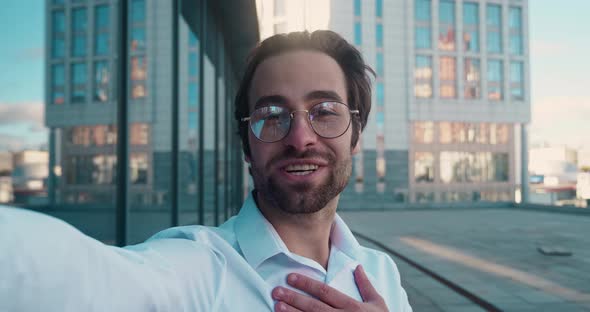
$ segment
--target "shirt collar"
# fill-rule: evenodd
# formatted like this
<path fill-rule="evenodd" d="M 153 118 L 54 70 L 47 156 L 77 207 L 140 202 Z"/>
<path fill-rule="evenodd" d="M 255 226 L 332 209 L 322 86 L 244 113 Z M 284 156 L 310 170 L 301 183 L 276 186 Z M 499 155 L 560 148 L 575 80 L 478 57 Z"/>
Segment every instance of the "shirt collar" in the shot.
<path fill-rule="evenodd" d="M 262 214 L 257 206 L 252 193 L 250 193 L 241 208 L 235 222 L 236 239 L 245 258 L 252 268 L 257 269 L 260 264 L 277 254 L 282 253 L 290 255 L 289 250 L 272 225 Z M 337 248 L 352 259 L 357 259 L 358 252 L 360 245 L 344 221 L 336 213 L 330 236 L 330 240 L 332 245 Z"/>

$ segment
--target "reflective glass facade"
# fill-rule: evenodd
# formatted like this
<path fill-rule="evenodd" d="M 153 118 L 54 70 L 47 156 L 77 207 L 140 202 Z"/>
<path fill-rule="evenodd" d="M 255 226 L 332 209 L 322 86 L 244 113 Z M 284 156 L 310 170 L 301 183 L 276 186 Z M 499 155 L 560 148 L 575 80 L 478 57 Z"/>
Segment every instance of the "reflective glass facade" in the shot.
<path fill-rule="evenodd" d="M 120 80 L 127 78 L 127 100 L 125 104 L 128 121 L 126 125 L 127 156 L 123 159 L 127 166 L 127 244 L 141 241 L 159 230 L 178 224 L 219 224 L 236 212 L 244 195 L 241 147 L 233 119 L 233 100 L 237 78 L 236 60 L 243 61 L 249 49 L 255 45 L 258 37 L 254 1 L 232 1 L 248 25 L 235 25 L 237 18 L 228 16 L 219 21 L 214 8 L 201 1 L 184 2 L 174 20 L 172 2 L 155 0 L 128 0 L 128 14 L 125 19 L 128 37 L 119 42 L 119 2 L 111 1 L 67 3 L 47 6 L 50 26 L 47 36 L 52 58 L 47 61 L 48 85 L 46 113 L 50 136 L 51 172 L 49 189 L 50 209 L 68 221 L 80 225 L 85 233 L 112 244 L 123 235 L 114 228 L 121 202 L 117 195 L 125 181 L 120 178 L 118 164 L 122 163 L 119 135 L 123 128 L 118 123 Z M 249 47 L 232 45 L 224 31 L 236 32 L 242 30 Z M 121 43 L 127 45 L 126 78 L 120 78 L 118 53 Z M 61 39 L 70 51 L 60 52 L 54 38 Z M 175 42 L 172 34 L 177 19 L 178 38 Z M 174 67 L 171 55 L 177 55 L 178 67 Z M 88 38 L 89 44 L 80 42 Z"/>

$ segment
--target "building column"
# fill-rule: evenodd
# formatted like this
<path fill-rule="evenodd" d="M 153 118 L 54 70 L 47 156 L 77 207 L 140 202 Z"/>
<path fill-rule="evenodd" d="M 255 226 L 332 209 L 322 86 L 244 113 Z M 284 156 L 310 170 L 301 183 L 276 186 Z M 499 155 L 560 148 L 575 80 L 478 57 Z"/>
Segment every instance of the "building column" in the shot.
<path fill-rule="evenodd" d="M 521 134 L 521 203 L 529 203 L 529 186 L 528 163 L 528 124 L 524 123 L 520 127 L 521 131 L 520 136 Z"/>

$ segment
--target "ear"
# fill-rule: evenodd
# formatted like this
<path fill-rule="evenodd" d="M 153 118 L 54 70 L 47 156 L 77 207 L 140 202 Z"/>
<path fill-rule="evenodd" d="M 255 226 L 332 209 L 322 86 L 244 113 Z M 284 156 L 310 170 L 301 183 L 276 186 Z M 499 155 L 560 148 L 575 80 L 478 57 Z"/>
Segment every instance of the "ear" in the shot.
<path fill-rule="evenodd" d="M 251 163 L 251 159 L 250 156 L 244 155 L 244 159 L 246 163 L 250 164 Z"/>

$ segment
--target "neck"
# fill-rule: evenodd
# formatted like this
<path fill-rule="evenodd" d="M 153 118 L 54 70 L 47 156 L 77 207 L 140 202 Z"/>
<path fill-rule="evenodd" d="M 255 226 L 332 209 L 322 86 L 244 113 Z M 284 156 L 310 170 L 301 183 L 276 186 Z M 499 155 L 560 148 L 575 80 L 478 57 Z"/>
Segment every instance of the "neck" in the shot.
<path fill-rule="evenodd" d="M 273 226 L 289 250 L 293 253 L 314 260 L 327 269 L 330 250 L 330 233 L 334 219 L 339 196 L 337 196 L 328 203 L 325 207 L 314 213 L 298 214 L 291 214 L 284 211 L 277 207 L 272 206 L 270 202 L 264 199 L 258 191 L 256 198 L 258 207 L 264 216 Z"/>

